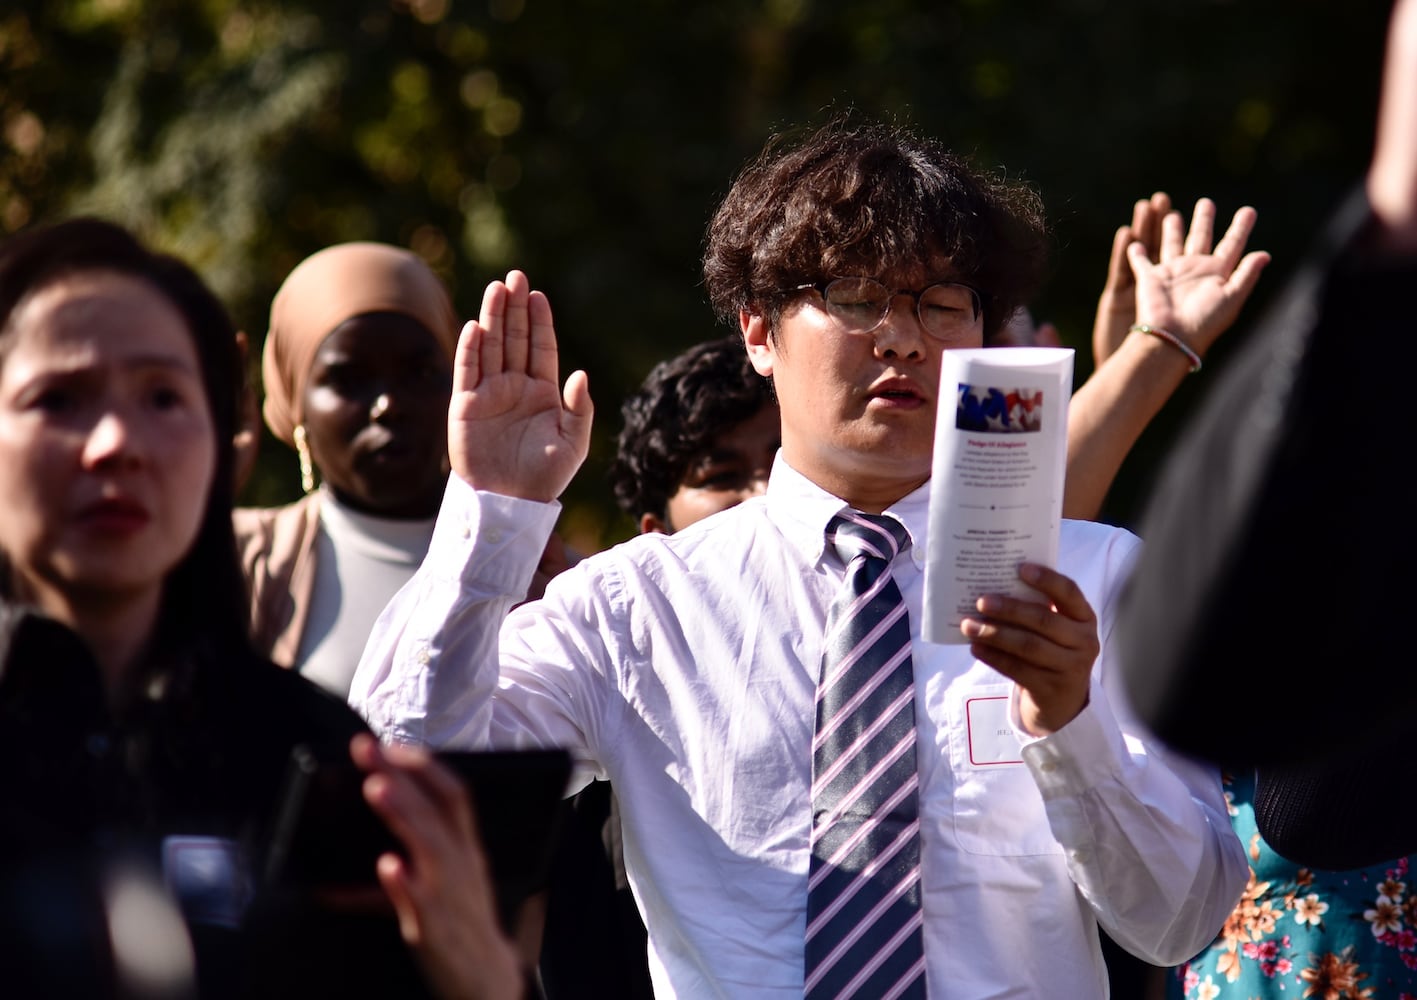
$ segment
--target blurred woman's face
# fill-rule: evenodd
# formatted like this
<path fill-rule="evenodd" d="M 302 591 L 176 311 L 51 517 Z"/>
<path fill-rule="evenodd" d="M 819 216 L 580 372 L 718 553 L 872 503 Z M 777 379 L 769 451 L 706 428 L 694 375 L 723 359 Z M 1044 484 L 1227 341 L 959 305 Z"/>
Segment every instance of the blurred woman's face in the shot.
<path fill-rule="evenodd" d="M 0 545 L 22 584 L 41 607 L 55 611 L 79 601 L 139 598 L 160 599 L 163 580 L 188 552 L 198 533 L 217 462 L 215 434 L 196 349 L 182 314 L 157 289 L 138 277 L 94 271 L 59 279 L 27 297 L 12 314 L 0 351 Z"/>
<path fill-rule="evenodd" d="M 446 482 L 447 414 L 451 391 L 451 364 L 435 337 L 416 320 L 397 313 L 374 313 L 353 317 L 334 329 L 318 347 L 307 382 L 303 402 L 303 420 L 313 463 L 340 501 L 361 512 L 388 517 L 431 517 L 437 512 Z"/>

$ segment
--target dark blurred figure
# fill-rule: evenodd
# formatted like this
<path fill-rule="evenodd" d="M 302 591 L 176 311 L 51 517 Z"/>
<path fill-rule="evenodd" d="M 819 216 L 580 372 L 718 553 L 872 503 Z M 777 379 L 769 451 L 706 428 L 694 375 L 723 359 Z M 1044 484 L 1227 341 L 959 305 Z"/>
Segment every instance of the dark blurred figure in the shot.
<path fill-rule="evenodd" d="M 1118 623 L 1130 693 L 1140 714 L 1162 738 L 1184 751 L 1235 767 L 1259 767 L 1254 806 L 1259 830 L 1280 855 L 1325 869 L 1358 867 L 1417 852 L 1417 797 L 1410 793 L 1416 767 L 1417 673 L 1410 669 L 1406 634 L 1390 617 L 1406 604 L 1406 575 L 1417 560 L 1417 537 L 1409 526 L 1417 484 L 1404 465 L 1402 438 L 1412 419 L 1404 377 L 1417 360 L 1409 303 L 1417 266 L 1417 1 L 1398 0 L 1390 24 L 1376 147 L 1363 198 L 1354 196 L 1268 320 L 1235 359 L 1164 470 L 1142 525 L 1146 544 Z M 1252 723 L 1257 716 L 1290 722 L 1284 739 L 1258 738 Z M 1384 802 L 1381 821 L 1358 821 L 1363 803 Z"/>

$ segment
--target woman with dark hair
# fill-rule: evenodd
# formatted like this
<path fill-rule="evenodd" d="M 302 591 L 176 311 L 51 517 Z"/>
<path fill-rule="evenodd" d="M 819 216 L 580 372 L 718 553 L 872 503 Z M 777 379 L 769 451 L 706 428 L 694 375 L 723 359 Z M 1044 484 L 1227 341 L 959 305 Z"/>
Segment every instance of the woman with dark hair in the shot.
<path fill-rule="evenodd" d="M 0 925 L 22 933 L 0 939 L 0 968 L 8 987 L 31 983 L 49 993 L 72 980 L 89 996 L 131 989 L 133 917 L 82 924 L 93 911 L 81 903 L 52 920 L 56 898 L 96 899 L 98 879 L 66 878 L 67 896 L 36 873 L 86 870 L 121 851 L 161 870 L 191 940 L 169 933 L 142 942 L 181 983 L 201 996 L 300 995 L 378 988 L 393 995 L 477 992 L 489 984 L 521 989 L 513 951 L 485 917 L 492 909 L 462 787 L 424 754 L 376 748 L 360 719 L 343 703 L 257 655 L 247 637 L 247 609 L 231 526 L 236 337 L 222 306 L 185 263 L 147 250 L 124 229 L 98 220 L 76 220 L 30 231 L 0 245 L 0 579 L 0 777 L 6 818 L 0 829 Z M 365 773 L 363 795 L 401 839 L 405 854 L 379 857 L 377 875 L 389 899 L 371 912 L 264 893 L 258 873 L 293 748 L 300 744 L 351 755 Z M 442 884 L 456 885 L 456 901 L 439 894 Z"/>

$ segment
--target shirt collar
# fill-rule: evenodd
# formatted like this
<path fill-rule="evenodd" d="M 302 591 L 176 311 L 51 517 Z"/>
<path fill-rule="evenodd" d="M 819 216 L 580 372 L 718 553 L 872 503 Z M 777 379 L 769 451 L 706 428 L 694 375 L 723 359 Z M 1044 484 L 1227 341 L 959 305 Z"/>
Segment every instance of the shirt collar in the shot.
<path fill-rule="evenodd" d="M 815 561 L 824 557 L 826 529 L 833 516 L 849 507 L 842 499 L 828 492 L 791 467 L 779 450 L 767 486 L 768 513 L 786 535 Z M 911 556 L 919 565 L 924 559 L 927 536 L 929 485 L 928 481 L 886 509 L 885 513 L 900 520 L 911 538 Z"/>

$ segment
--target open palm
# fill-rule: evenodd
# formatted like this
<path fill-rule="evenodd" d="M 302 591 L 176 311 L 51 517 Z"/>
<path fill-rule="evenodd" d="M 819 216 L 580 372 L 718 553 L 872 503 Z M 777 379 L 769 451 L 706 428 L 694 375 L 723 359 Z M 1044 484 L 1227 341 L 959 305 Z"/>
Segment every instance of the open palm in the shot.
<path fill-rule="evenodd" d="M 558 352 L 549 302 L 541 292 L 532 290 L 524 273 L 512 270 L 504 281 L 494 281 L 486 287 L 479 320 L 467 323 L 461 334 L 455 360 L 453 390 L 449 413 L 449 449 L 453 471 L 475 488 L 536 501 L 554 500 L 568 484 L 587 455 L 593 410 L 584 371 L 571 373 L 562 391 L 558 381 Z"/>
<path fill-rule="evenodd" d="M 1212 248 L 1215 205 L 1204 197 L 1196 205 L 1189 233 L 1184 234 L 1181 215 L 1172 211 L 1163 219 L 1159 260 L 1152 262 L 1143 243 L 1133 242 L 1127 252 L 1136 281 L 1136 308 L 1138 321 L 1163 328 L 1182 338 L 1202 356 L 1216 338 L 1233 322 L 1270 258 L 1265 251 L 1244 252 L 1256 219 L 1254 208 L 1239 208 L 1222 239 Z"/>

